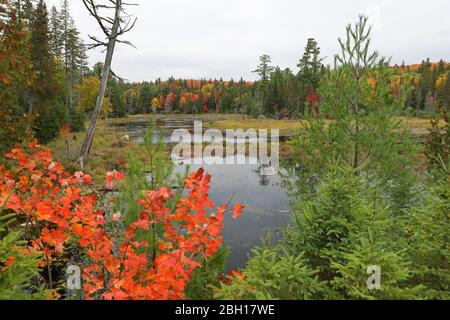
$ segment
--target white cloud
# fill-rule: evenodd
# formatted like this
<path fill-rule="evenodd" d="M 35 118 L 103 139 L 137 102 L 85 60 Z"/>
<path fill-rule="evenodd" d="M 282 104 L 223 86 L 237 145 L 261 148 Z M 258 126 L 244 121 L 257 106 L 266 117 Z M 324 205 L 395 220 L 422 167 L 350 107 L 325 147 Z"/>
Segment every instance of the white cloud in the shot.
<path fill-rule="evenodd" d="M 337 37 L 344 36 L 346 24 L 356 21 L 361 13 L 368 15 L 373 25 L 373 46 L 384 55 L 393 57 L 394 62 L 416 63 L 427 57 L 436 60 L 442 58 L 450 60 L 450 23 L 448 16 L 450 0 L 405 0 L 387 1 L 365 0 L 226 0 L 135 0 L 140 6 L 132 9 L 138 18 L 136 28 L 126 36 L 138 49 L 120 45 L 114 58 L 113 70 L 128 80 L 151 80 L 159 77 L 166 78 L 170 76 L 189 78 L 239 78 L 254 79 L 255 75 L 251 72 L 258 63 L 259 55 L 266 53 L 271 55 L 274 64 L 294 69 L 309 37 L 315 37 L 322 49 L 323 55 L 329 57 L 326 61 L 331 63 L 333 55 L 338 52 Z M 83 6 L 81 0 L 69 0 L 74 18 L 85 39 L 88 33 L 99 34 L 98 28 Z M 103 54 L 98 51 L 89 52 L 91 63 L 103 60 Z M 59 4 L 59 0 L 46 0 L 50 4 Z"/>

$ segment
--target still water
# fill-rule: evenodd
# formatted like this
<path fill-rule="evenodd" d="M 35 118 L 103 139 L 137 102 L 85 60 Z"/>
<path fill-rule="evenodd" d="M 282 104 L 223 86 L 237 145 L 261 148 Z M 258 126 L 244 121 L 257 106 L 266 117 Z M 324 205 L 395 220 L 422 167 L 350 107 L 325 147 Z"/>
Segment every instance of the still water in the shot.
<path fill-rule="evenodd" d="M 252 247 L 262 244 L 262 238 L 270 235 L 274 242 L 278 239 L 278 235 L 273 231 L 280 227 L 286 226 L 289 221 L 289 203 L 280 176 L 262 177 L 259 172 L 259 165 L 248 164 L 244 165 L 189 165 L 189 171 L 197 171 L 201 166 L 212 176 L 210 193 L 210 197 L 217 207 L 231 200 L 232 204 L 238 202 L 246 206 L 242 216 L 235 220 L 229 214 L 227 216 L 223 233 L 225 244 L 230 247 L 230 253 L 227 263 L 228 270 L 244 267 L 248 259 Z M 194 119 L 190 118 L 182 119 L 175 119 L 166 118 L 155 121 L 155 137 L 162 128 L 170 136 L 170 130 L 181 128 L 187 129 L 192 128 Z M 120 130 L 128 132 L 135 143 L 142 143 L 144 132 L 147 127 L 148 119 L 144 121 L 129 122 L 120 126 Z M 187 166 L 181 162 L 175 166 L 175 172 L 184 173 Z"/>
<path fill-rule="evenodd" d="M 261 177 L 258 171 L 258 165 L 190 165 L 190 170 L 195 171 L 202 167 L 212 176 L 211 184 L 210 197 L 218 206 L 229 202 L 234 203 L 238 202 L 246 206 L 242 215 L 237 219 L 233 219 L 230 214 L 226 216 L 223 234 L 225 242 L 231 249 L 227 264 L 228 269 L 243 267 L 248 259 L 251 248 L 262 243 L 261 238 L 273 233 L 274 229 L 285 225 L 289 222 L 288 209 L 288 200 L 283 189 L 280 176 Z M 176 172 L 185 172 L 185 165 L 177 165 Z M 274 234 L 272 239 L 276 240 L 278 236 Z"/>

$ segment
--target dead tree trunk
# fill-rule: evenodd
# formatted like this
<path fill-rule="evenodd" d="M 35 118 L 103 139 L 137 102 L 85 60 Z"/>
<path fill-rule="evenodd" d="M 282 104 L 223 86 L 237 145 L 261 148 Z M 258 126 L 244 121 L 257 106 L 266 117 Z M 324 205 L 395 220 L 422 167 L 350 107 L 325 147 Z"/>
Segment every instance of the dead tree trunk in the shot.
<path fill-rule="evenodd" d="M 115 5 L 110 7 L 102 5 L 97 5 L 94 0 L 83 0 L 84 3 L 91 15 L 95 17 L 98 23 L 108 39 L 107 42 L 103 42 L 94 37 L 90 36 L 90 38 L 96 42 L 91 48 L 102 46 L 106 46 L 106 54 L 102 77 L 100 88 L 95 107 L 87 133 L 81 148 L 79 160 L 81 167 L 83 168 L 91 148 L 98 120 L 100 116 L 108 81 L 109 76 L 111 69 L 112 60 L 116 44 L 118 42 L 129 44 L 129 42 L 117 40 L 119 36 L 127 32 L 133 28 L 136 20 L 132 23 L 129 20 L 124 27 L 121 26 L 122 20 L 121 15 L 124 11 L 124 5 L 122 0 L 109 0 Z M 115 10 L 113 19 L 100 16 L 99 11 L 102 8 L 113 9 Z M 106 27 L 104 23 L 109 23 L 111 27 Z"/>
<path fill-rule="evenodd" d="M 87 157 L 91 147 L 94 136 L 97 123 L 98 119 L 100 115 L 106 89 L 114 51 L 116 42 L 116 38 L 118 27 L 119 21 L 117 20 L 114 26 L 112 37 L 109 42 L 103 71 L 101 84 L 99 94 L 97 98 L 96 104 L 89 128 L 81 149 L 80 160 L 81 165 L 83 166 L 83 163 Z"/>
<path fill-rule="evenodd" d="M 32 122 L 33 108 L 33 102 L 29 101 L 28 104 L 28 117 L 27 121 L 28 119 L 27 131 L 30 131 L 32 126 Z"/>

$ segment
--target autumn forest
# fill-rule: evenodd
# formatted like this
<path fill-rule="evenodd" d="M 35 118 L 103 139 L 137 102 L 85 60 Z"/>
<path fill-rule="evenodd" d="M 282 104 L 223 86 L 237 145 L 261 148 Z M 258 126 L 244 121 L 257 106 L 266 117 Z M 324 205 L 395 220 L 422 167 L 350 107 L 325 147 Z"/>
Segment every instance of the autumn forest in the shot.
<path fill-rule="evenodd" d="M 326 62 L 319 42 L 312 35 L 301 47 L 297 65 L 282 68 L 273 63 L 269 52 L 256 56 L 251 71 L 259 80 L 211 78 L 184 79 L 176 76 L 132 82 L 114 69 L 119 46 L 135 46 L 128 40 L 142 14 L 127 14 L 133 6 L 120 0 L 82 0 L 85 17 L 92 20 L 103 38 L 83 35 L 74 20 L 68 0 L 52 7 L 45 0 L 0 0 L 0 300 L 450 300 L 450 70 L 449 55 L 435 62 L 426 57 L 414 64 L 397 64 L 377 51 L 371 41 L 372 27 L 364 14 L 342 26 L 333 63 Z M 257 156 L 254 167 L 209 165 L 189 166 L 186 158 L 173 159 L 170 135 L 176 129 L 192 130 L 194 121 L 202 121 L 205 130 L 279 129 L 279 167 Z M 247 139 L 244 148 L 249 156 L 252 143 L 259 147 L 262 141 Z M 92 63 L 91 50 L 100 51 L 105 60 Z"/>

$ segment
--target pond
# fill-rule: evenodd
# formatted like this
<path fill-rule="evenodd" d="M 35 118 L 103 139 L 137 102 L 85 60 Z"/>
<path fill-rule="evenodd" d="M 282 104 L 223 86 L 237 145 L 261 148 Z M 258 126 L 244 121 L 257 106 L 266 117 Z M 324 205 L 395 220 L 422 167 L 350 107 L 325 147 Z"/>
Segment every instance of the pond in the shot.
<path fill-rule="evenodd" d="M 234 203 L 238 202 L 246 206 L 242 216 L 235 220 L 229 214 L 227 216 L 223 233 L 225 244 L 230 247 L 230 254 L 227 261 L 227 270 L 244 267 L 252 248 L 262 244 L 262 238 L 270 235 L 274 242 L 280 237 L 274 230 L 285 225 L 289 222 L 289 202 L 284 189 L 281 177 L 277 175 L 271 176 L 261 176 L 257 164 L 247 164 L 245 165 L 189 165 L 189 171 L 196 171 L 202 166 L 212 177 L 210 195 L 211 200 L 218 206 L 229 202 Z M 181 128 L 192 129 L 194 117 L 181 119 L 177 115 L 177 119 L 163 118 L 155 121 L 155 141 L 157 136 L 158 129 L 171 130 Z M 127 132 L 135 143 L 142 143 L 144 132 L 148 124 L 148 117 L 144 120 L 130 121 L 126 125 L 120 124 L 120 130 Z M 175 173 L 185 173 L 186 165 L 181 162 L 175 166 Z M 259 159 L 249 159 L 255 162 Z"/>

